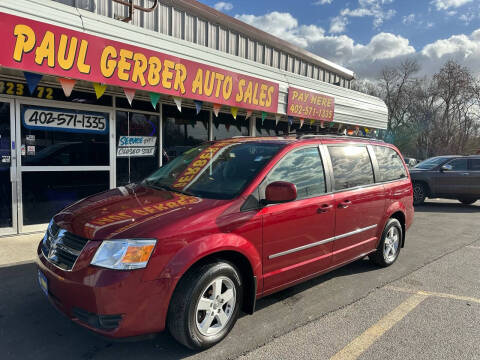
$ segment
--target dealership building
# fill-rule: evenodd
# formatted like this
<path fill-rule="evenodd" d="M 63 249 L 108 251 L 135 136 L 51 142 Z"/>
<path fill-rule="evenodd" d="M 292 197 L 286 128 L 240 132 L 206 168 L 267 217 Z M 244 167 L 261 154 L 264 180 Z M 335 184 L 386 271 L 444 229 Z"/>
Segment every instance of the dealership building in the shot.
<path fill-rule="evenodd" d="M 1 0 L 0 5 L 0 144 L 0 236 L 44 230 L 50 218 L 68 204 L 95 193 L 141 180 L 164 163 L 202 142 L 240 136 L 272 136 L 298 132 L 374 134 L 387 126 L 387 109 L 382 100 L 351 90 L 354 72 L 192 0 Z"/>

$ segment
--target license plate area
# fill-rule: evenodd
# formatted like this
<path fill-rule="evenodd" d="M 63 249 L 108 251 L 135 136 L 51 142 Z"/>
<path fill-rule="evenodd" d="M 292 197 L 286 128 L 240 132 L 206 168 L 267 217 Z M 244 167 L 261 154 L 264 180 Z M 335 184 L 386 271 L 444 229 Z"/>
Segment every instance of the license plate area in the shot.
<path fill-rule="evenodd" d="M 44 274 L 39 270 L 38 271 L 38 279 L 40 287 L 45 294 L 46 295 L 48 296 L 48 280 Z"/>

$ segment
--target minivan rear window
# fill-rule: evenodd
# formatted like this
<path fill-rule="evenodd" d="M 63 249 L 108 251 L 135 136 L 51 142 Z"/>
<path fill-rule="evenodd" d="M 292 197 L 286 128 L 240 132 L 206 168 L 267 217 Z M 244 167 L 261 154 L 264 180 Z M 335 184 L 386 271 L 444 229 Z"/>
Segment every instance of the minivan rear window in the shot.
<path fill-rule="evenodd" d="M 374 184 L 374 175 L 371 160 L 367 148 L 364 146 L 328 146 L 333 168 L 335 190 L 341 190 L 365 185 Z"/>
<path fill-rule="evenodd" d="M 406 172 L 405 167 L 401 159 L 399 154 L 394 150 L 388 147 L 384 146 L 373 146 L 374 150 L 377 160 L 380 172 L 378 181 L 391 181 L 401 179 L 407 176 Z"/>

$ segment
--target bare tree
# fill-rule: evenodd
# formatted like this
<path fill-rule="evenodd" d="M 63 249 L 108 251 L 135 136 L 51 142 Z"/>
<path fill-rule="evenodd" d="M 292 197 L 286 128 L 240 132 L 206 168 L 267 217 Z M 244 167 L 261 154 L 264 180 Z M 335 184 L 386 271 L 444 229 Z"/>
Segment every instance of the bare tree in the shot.
<path fill-rule="evenodd" d="M 431 78 L 417 76 L 420 68 L 415 60 L 406 60 L 397 66 L 384 68 L 381 72 L 377 82 L 357 80 L 356 89 L 363 92 L 383 98 L 389 111 L 388 120 L 388 136 L 386 140 L 394 142 L 406 155 L 422 158 L 444 154 L 464 154 L 473 153 L 480 148 L 480 81 L 474 77 L 469 69 L 453 61 L 447 61 L 441 69 Z"/>

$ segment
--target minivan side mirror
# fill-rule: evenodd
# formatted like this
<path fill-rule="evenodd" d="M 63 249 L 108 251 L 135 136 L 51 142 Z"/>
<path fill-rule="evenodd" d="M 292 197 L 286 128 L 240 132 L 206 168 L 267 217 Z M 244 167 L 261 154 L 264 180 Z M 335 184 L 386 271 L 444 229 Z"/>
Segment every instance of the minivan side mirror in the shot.
<path fill-rule="evenodd" d="M 265 204 L 272 204 L 283 203 L 293 201 L 297 198 L 297 191 L 296 187 L 293 183 L 281 181 L 278 181 L 271 183 L 266 187 L 265 194 Z"/>
<path fill-rule="evenodd" d="M 441 169 L 442 172 L 447 171 L 451 171 L 453 170 L 453 166 L 448 164 L 446 164 L 442 166 Z"/>

